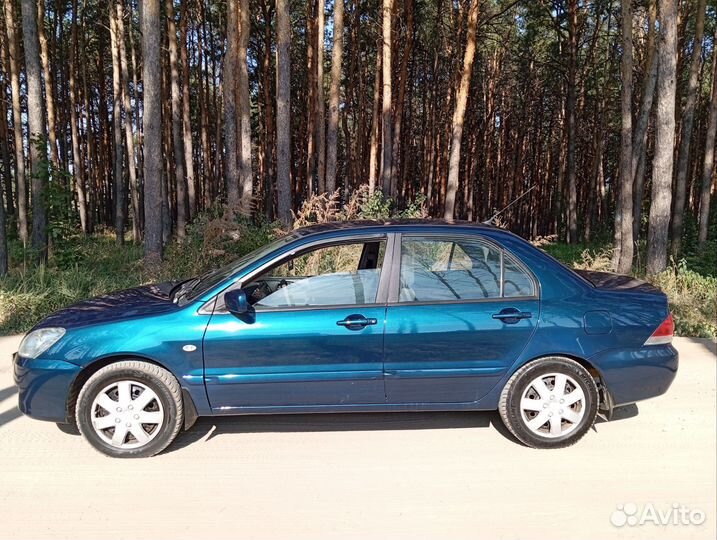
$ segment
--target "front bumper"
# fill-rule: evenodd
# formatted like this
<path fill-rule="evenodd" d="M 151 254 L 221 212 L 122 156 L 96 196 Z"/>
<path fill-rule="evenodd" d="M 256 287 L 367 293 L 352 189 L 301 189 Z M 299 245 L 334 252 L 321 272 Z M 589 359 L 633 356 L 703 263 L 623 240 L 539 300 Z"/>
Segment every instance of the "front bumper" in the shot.
<path fill-rule="evenodd" d="M 21 412 L 33 418 L 50 421 L 63 423 L 68 421 L 67 400 L 72 384 L 80 370 L 80 366 L 65 361 L 22 358 L 16 353 L 13 358 L 14 377 L 18 390 L 19 401 L 18 406 Z"/>
<path fill-rule="evenodd" d="M 672 345 L 666 344 L 630 349 L 613 349 L 601 352 L 588 360 L 598 368 L 611 397 L 615 407 L 658 396 L 663 394 L 668 390 L 676 375 L 679 361 L 677 350 Z"/>

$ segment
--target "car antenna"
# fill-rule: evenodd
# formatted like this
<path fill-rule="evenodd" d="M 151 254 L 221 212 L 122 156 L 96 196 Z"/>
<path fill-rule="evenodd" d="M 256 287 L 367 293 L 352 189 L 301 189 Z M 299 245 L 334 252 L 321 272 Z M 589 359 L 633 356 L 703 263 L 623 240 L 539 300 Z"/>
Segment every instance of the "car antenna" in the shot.
<path fill-rule="evenodd" d="M 496 213 L 489 219 L 482 224 L 488 225 L 492 225 L 494 220 L 509 208 L 521 199 L 531 191 L 537 187 L 537 184 L 535 184 L 525 191 L 506 206 L 502 209 Z"/>

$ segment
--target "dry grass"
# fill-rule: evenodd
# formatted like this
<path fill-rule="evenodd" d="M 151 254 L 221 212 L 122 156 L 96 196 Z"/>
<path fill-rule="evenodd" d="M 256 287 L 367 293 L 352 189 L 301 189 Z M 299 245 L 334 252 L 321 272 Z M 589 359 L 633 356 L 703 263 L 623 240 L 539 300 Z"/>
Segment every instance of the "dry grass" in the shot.
<path fill-rule="evenodd" d="M 580 260 L 572 265 L 577 269 L 601 272 L 609 272 L 614 270 L 612 263 L 612 256 L 614 249 L 604 249 L 594 250 L 586 249 L 582 252 Z"/>

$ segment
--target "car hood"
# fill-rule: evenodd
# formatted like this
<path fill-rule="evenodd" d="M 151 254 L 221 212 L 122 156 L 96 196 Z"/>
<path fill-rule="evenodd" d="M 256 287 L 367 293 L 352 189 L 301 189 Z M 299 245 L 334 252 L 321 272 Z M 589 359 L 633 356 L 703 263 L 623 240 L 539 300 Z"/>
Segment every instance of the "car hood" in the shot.
<path fill-rule="evenodd" d="M 169 295 L 176 282 L 166 282 L 158 284 L 150 285 L 118 291 L 105 295 L 85 300 L 55 312 L 51 314 L 37 324 L 35 328 L 54 327 L 74 328 L 78 327 L 119 321 L 174 312 L 181 309 L 171 301 Z"/>

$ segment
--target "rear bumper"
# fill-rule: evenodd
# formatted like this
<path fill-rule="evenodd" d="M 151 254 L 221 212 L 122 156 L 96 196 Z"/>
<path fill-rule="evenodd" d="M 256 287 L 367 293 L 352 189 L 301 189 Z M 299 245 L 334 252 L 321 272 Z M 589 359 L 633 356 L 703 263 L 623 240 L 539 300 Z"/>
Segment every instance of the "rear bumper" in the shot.
<path fill-rule="evenodd" d="M 678 367 L 678 352 L 671 344 L 650 346 L 633 349 L 615 349 L 604 351 L 588 359 L 593 365 L 597 367 L 612 398 L 613 405 L 618 406 L 658 396 L 665 393 L 669 388 L 675 378 Z"/>
<path fill-rule="evenodd" d="M 67 405 L 67 399 L 70 391 L 71 385 L 81 368 L 71 363 L 62 361 L 23 358 L 16 354 L 13 359 L 14 377 L 18 390 L 19 401 L 18 406 L 21 412 L 33 418 L 56 422 L 68 422 Z"/>

